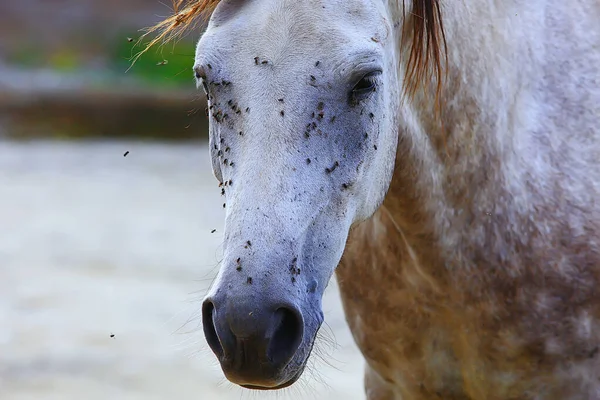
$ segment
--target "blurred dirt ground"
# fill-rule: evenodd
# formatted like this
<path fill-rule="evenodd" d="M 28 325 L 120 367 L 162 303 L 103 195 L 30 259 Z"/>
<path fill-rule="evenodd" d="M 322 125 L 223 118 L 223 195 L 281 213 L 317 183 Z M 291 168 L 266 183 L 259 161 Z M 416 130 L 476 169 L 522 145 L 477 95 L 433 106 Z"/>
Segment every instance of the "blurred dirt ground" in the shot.
<path fill-rule="evenodd" d="M 328 363 L 317 361 L 299 383 L 282 393 L 260 393 L 245 391 L 225 382 L 214 358 L 208 349 L 198 323 L 200 300 L 218 267 L 223 215 L 219 193 L 212 175 L 206 147 L 198 144 L 172 145 L 125 142 L 29 142 L 0 142 L 0 399 L 5 400 L 255 399 L 261 397 L 283 399 L 364 399 L 362 384 L 363 362 L 348 332 L 334 282 L 328 288 L 324 304 L 327 325 L 324 329 L 338 346 L 323 339 L 318 347 Z"/>

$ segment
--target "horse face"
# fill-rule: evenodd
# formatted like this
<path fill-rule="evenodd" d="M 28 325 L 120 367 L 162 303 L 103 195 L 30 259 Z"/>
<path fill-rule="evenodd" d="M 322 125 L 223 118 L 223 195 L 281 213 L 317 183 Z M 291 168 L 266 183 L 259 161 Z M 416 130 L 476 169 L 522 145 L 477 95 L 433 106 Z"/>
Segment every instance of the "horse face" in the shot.
<path fill-rule="evenodd" d="M 342 255 L 351 225 L 371 216 L 381 203 L 391 180 L 397 141 L 396 123 L 398 83 L 395 42 L 383 3 L 372 0 L 336 1 L 259 0 L 250 2 L 224 1 L 216 8 L 206 32 L 198 44 L 195 69 L 197 77 L 208 94 L 210 113 L 210 147 L 214 173 L 222 184 L 226 205 L 224 257 L 218 276 L 203 305 L 203 322 L 206 338 L 230 381 L 249 388 L 276 389 L 293 384 L 302 373 L 323 318 L 321 303 L 323 292 Z"/>

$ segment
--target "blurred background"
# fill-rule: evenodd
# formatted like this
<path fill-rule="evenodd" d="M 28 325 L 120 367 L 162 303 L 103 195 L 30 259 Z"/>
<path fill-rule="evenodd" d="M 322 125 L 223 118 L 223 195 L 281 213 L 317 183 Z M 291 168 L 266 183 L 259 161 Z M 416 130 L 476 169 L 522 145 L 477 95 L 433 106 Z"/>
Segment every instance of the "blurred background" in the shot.
<path fill-rule="evenodd" d="M 153 0 L 0 0 L 0 399 L 252 399 L 261 397 L 284 399 L 363 399 L 362 379 L 363 363 L 345 324 L 335 282 L 327 290 L 324 302 L 326 321 L 309 369 L 300 382 L 282 393 L 255 393 L 236 388 L 223 379 L 219 366 L 207 346 L 200 326 L 199 303 L 218 269 L 223 218 L 220 195 L 210 169 L 204 99 L 196 92 L 191 72 L 197 31 L 179 43 L 150 51 L 127 72 L 141 28 L 152 25 L 171 12 L 170 3 Z"/>

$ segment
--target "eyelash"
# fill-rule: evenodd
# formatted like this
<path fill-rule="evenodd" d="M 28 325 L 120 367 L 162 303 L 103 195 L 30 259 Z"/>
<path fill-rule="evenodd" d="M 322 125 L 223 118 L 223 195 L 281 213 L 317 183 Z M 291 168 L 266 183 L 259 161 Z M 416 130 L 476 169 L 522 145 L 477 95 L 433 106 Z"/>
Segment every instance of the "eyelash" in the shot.
<path fill-rule="evenodd" d="M 350 93 L 350 102 L 353 104 L 365 99 L 373 92 L 377 89 L 377 78 L 381 71 L 375 71 L 364 75 L 352 89 Z"/>
<path fill-rule="evenodd" d="M 355 91 L 362 91 L 373 90 L 376 84 L 376 77 L 373 75 L 369 75 L 362 78 L 353 89 Z M 367 85 L 364 84 L 366 83 Z"/>

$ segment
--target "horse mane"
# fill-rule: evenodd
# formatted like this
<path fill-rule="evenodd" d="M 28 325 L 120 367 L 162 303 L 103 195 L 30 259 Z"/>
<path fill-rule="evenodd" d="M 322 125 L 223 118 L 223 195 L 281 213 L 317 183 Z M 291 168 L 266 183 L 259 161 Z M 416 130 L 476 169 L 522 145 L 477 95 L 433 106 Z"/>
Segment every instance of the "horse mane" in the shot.
<path fill-rule="evenodd" d="M 442 86 L 442 49 L 447 65 L 447 49 L 440 8 L 440 0 L 413 0 L 411 13 L 412 17 L 412 39 L 404 86 L 405 92 L 412 97 L 434 72 L 437 81 L 436 96 L 436 105 L 438 101 Z M 158 33 L 142 51 L 135 56 L 134 62 L 143 54 L 156 44 L 169 42 L 180 37 L 189 29 L 194 28 L 200 21 L 205 23 L 221 0 L 173 0 L 173 14 L 147 30 L 140 40 L 153 33 Z M 404 0 L 402 0 L 402 6 L 404 12 Z"/>
<path fill-rule="evenodd" d="M 414 18 L 412 18 L 412 39 L 404 85 L 405 91 L 411 98 L 421 86 L 427 83 L 433 72 L 437 81 L 435 105 L 438 110 L 443 81 L 442 71 L 448 71 L 443 67 L 447 66 L 447 47 L 440 6 L 440 0 L 413 0 L 411 13 Z M 406 17 L 403 0 L 403 15 Z M 442 66 L 442 52 L 444 61 Z"/>
<path fill-rule="evenodd" d="M 221 0 L 173 0 L 173 14 L 157 24 L 147 29 L 145 33 L 139 38 L 138 43 L 143 40 L 146 36 L 156 33 L 157 34 L 133 59 L 133 64 L 137 60 L 152 47 L 160 43 L 165 44 L 176 39 L 181 37 L 185 32 L 194 27 L 200 22 L 206 22 Z"/>

